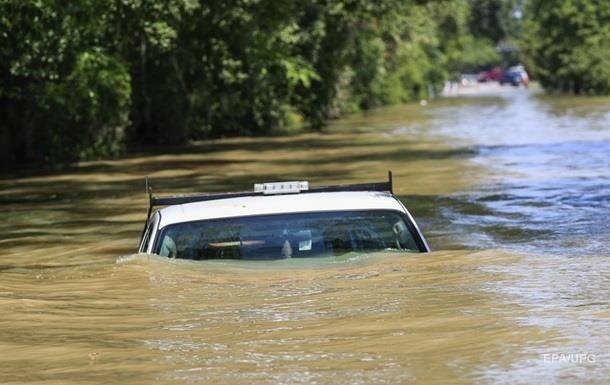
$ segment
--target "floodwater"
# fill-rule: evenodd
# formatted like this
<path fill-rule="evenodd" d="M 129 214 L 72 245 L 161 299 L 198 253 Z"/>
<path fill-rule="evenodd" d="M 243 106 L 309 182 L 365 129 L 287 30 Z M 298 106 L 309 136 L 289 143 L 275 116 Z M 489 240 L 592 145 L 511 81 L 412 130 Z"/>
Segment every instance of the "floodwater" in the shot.
<path fill-rule="evenodd" d="M 336 122 L 323 134 L 304 134 L 291 137 L 227 139 L 206 142 L 167 153 L 140 153 L 121 160 L 86 163 L 65 172 L 11 175 L 0 179 L 0 247 L 0 384 L 511 384 L 607 384 L 610 369 L 610 98 L 551 97 L 526 89 L 485 87 L 428 103 L 388 108 Z M 415 216 L 435 252 L 418 255 L 364 255 L 348 259 L 258 262 L 176 261 L 129 255 L 136 249 L 147 208 L 143 177 L 148 176 L 157 194 L 250 189 L 252 182 L 306 178 L 313 184 L 383 181 L 391 168 L 396 191 Z"/>

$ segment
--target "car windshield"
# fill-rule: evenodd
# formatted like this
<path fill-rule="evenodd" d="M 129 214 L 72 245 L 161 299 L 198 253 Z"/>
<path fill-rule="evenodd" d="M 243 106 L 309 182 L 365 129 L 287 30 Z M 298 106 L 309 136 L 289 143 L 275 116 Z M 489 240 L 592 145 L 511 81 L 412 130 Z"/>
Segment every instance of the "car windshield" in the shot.
<path fill-rule="evenodd" d="M 284 214 L 216 219 L 168 225 L 161 230 L 159 240 L 155 246 L 155 253 L 168 257 L 190 259 L 271 259 L 317 257 L 339 255 L 351 252 L 371 252 L 389 250 L 412 251 L 422 251 L 421 240 L 415 238 L 416 231 L 407 216 L 397 211 L 381 210 L 368 210 L 366 211 L 348 211 Z"/>

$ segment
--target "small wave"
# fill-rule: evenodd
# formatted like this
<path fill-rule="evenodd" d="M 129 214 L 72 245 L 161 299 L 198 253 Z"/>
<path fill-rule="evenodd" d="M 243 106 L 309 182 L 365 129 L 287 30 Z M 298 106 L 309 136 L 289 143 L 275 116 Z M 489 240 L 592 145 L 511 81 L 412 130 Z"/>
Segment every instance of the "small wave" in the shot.
<path fill-rule="evenodd" d="M 161 259 L 159 258 L 149 254 L 135 253 L 136 254 L 131 254 L 118 257 L 116 261 L 116 264 L 136 264 L 144 262 L 150 262 L 151 258 L 156 259 Z"/>

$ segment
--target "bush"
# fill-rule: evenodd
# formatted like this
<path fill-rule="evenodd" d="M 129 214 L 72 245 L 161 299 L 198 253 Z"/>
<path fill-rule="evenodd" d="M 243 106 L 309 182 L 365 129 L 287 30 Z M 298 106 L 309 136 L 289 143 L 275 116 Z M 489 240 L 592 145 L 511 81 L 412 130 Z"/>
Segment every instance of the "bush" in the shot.
<path fill-rule="evenodd" d="M 37 126 L 42 127 L 40 140 L 34 143 L 39 155 L 45 163 L 64 163 L 81 160 L 119 155 L 124 150 L 124 131 L 129 123 L 129 113 L 131 97 L 130 77 L 125 65 L 115 58 L 99 52 L 84 52 L 78 56 L 74 68 L 68 76 L 60 81 L 47 83 L 40 98 L 41 112 Z"/>

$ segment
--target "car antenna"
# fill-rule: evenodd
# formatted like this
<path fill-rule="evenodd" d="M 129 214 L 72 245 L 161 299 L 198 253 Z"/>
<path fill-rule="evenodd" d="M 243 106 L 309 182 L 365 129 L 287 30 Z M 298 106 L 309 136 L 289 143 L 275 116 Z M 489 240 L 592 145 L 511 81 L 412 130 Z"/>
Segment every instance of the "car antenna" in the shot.
<path fill-rule="evenodd" d="M 149 218 L 150 220 L 150 216 L 152 212 L 153 207 L 153 203 L 152 188 L 149 184 L 149 178 L 147 175 L 145 178 L 145 187 L 147 194 L 148 192 L 149 203 L 149 207 L 147 215 L 147 222 Z"/>

